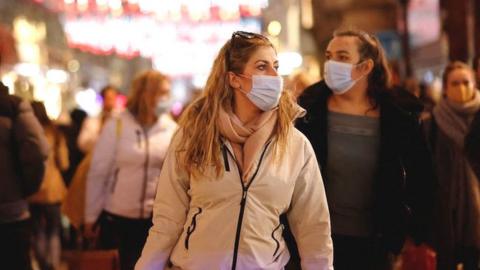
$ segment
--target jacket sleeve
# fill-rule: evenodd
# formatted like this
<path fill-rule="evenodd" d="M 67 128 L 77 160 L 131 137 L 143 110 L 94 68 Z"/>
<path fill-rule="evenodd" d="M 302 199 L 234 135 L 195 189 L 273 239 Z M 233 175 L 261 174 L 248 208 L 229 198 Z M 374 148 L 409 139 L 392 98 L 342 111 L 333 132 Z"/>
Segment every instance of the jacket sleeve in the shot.
<path fill-rule="evenodd" d="M 93 149 L 98 138 L 100 130 L 100 127 L 99 120 L 95 118 L 87 118 L 82 125 L 79 136 L 78 135 L 77 143 L 78 147 L 82 152 L 87 153 Z"/>
<path fill-rule="evenodd" d="M 64 135 L 60 133 L 58 147 L 59 148 L 57 153 L 58 153 L 58 161 L 60 168 L 58 168 L 62 171 L 66 171 L 69 167 L 69 155 L 68 148 L 65 136 Z"/>
<path fill-rule="evenodd" d="M 45 162 L 48 158 L 49 150 L 48 142 L 44 132 L 40 124 L 34 115 L 30 105 L 27 101 L 22 101 L 19 105 L 19 111 L 13 126 L 13 137 L 16 141 L 19 164 L 20 168 L 22 168 L 22 179 L 30 181 L 31 182 L 25 185 L 28 186 L 28 192 L 32 193 L 39 189 L 43 179 L 46 165 Z"/>
<path fill-rule="evenodd" d="M 465 148 L 467 156 L 470 162 L 471 166 L 480 181 L 480 110 L 476 115 L 474 120 L 471 126 L 470 131 L 466 138 L 466 143 Z"/>
<path fill-rule="evenodd" d="M 330 217 L 323 183 L 319 168 L 312 147 L 308 141 L 305 143 L 306 161 L 298 178 L 295 184 L 290 210 L 287 214 L 288 221 L 297 244 L 301 260 L 302 269 L 307 270 L 333 270 L 333 246 L 331 236 Z"/>
<path fill-rule="evenodd" d="M 153 225 L 150 230 L 148 237 L 141 256 L 135 267 L 135 270 L 164 270 L 169 260 L 170 253 L 177 242 L 183 228 L 188 210 L 190 198 L 188 196 L 189 182 L 188 176 L 183 172 L 179 171 L 176 160 L 175 153 L 176 149 L 175 144 L 176 138 L 174 138 L 166 157 L 160 176 L 153 211 Z M 178 134 L 174 137 L 181 137 Z"/>
<path fill-rule="evenodd" d="M 116 138 L 116 131 L 117 119 L 113 118 L 107 121 L 93 150 L 93 154 L 86 180 L 85 216 L 85 222 L 88 224 L 94 223 L 97 219 L 105 205 L 108 189 L 109 179 L 115 160 L 116 142 L 118 138 Z"/>
<path fill-rule="evenodd" d="M 434 197 L 436 190 L 436 179 L 433 167 L 432 156 L 427 146 L 426 139 L 422 131 L 421 127 L 417 121 L 413 121 L 409 143 L 405 150 L 403 163 L 405 171 L 406 183 L 406 192 L 407 204 L 409 205 L 411 212 L 410 233 L 416 243 L 424 242 L 428 240 L 433 211 Z"/>

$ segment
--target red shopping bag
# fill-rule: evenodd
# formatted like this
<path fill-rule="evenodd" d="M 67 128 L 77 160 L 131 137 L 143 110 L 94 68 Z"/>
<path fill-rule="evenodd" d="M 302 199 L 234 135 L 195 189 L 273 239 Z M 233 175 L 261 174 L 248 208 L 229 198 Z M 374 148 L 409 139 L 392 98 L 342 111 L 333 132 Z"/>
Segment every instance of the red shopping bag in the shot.
<path fill-rule="evenodd" d="M 401 270 L 436 270 L 436 254 L 434 250 L 426 244 L 422 244 L 417 247 L 409 238 L 406 242 L 403 250 L 401 255 L 402 265 Z"/>
<path fill-rule="evenodd" d="M 68 270 L 119 270 L 119 259 L 117 250 L 76 250 L 72 251 L 64 251 L 62 255 L 62 259 L 66 261 L 68 265 Z"/>

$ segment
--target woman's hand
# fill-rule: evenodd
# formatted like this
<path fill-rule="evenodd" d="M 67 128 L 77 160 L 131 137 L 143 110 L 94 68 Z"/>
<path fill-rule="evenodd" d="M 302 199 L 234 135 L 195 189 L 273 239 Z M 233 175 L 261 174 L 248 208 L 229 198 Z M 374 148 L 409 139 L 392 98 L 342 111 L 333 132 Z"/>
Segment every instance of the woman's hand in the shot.
<path fill-rule="evenodd" d="M 89 241 L 95 242 L 98 238 L 100 229 L 98 225 L 93 223 L 89 223 L 91 224 L 85 224 L 84 227 L 83 234 L 85 238 Z"/>

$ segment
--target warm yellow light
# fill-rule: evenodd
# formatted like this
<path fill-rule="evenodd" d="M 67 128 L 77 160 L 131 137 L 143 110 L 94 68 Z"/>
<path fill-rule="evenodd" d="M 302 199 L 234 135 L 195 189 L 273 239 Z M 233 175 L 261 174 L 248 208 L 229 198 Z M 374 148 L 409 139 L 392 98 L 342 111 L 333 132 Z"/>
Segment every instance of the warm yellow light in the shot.
<path fill-rule="evenodd" d="M 75 60 L 70 60 L 67 65 L 69 71 L 74 73 L 79 71 L 80 65 L 79 61 L 74 59 Z"/>
<path fill-rule="evenodd" d="M 1 79 L 5 86 L 7 86 L 9 89 L 9 94 L 14 94 L 14 89 L 15 81 L 17 80 L 17 76 L 14 72 L 10 72 L 6 74 L 4 74 L 1 78 Z"/>
<path fill-rule="evenodd" d="M 41 22 L 37 23 L 28 21 L 25 17 L 21 16 L 16 18 L 15 18 L 13 23 L 14 29 L 14 35 L 18 43 L 34 43 L 39 42 L 44 40 L 46 36 L 46 24 Z"/>
<path fill-rule="evenodd" d="M 84 12 L 85 11 L 88 9 L 88 4 L 89 6 L 88 0 L 77 0 L 77 7 L 80 11 Z"/>
<path fill-rule="evenodd" d="M 281 23 L 277 21 L 271 21 L 268 25 L 267 29 L 269 34 L 269 35 L 274 36 L 278 36 L 280 33 L 282 29 Z"/>

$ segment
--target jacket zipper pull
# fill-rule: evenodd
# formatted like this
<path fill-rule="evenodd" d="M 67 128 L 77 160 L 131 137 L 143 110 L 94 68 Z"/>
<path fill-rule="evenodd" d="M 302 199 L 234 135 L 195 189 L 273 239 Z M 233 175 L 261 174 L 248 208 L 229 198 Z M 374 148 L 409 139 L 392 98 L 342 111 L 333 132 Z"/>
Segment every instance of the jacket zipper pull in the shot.
<path fill-rule="evenodd" d="M 229 172 L 230 170 L 229 162 L 228 161 L 227 150 L 225 145 L 223 145 L 222 148 L 224 162 L 224 166 L 226 171 Z"/>
<path fill-rule="evenodd" d="M 244 187 L 242 194 L 242 198 L 241 203 L 240 205 L 244 205 L 246 201 L 247 195 L 247 191 Z"/>
<path fill-rule="evenodd" d="M 138 147 L 141 148 L 141 134 L 140 130 L 136 130 L 137 139 Z"/>

